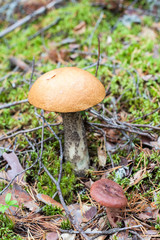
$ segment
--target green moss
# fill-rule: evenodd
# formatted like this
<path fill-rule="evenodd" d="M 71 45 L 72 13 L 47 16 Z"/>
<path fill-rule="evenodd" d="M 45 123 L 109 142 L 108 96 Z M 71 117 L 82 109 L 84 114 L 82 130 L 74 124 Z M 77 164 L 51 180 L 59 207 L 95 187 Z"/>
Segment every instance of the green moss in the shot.
<path fill-rule="evenodd" d="M 4 240 L 22 240 L 22 239 L 19 235 L 14 233 L 13 231 L 14 229 L 14 225 L 12 221 L 6 216 L 4 214 L 0 214 L 0 238 Z"/>
<path fill-rule="evenodd" d="M 63 172 L 61 181 L 60 185 L 62 193 L 63 196 L 67 203 L 71 203 L 73 199 L 73 192 L 76 179 L 72 168 L 70 163 L 68 162 L 63 164 Z M 52 197 L 55 192 L 57 191 L 56 188 L 56 187 L 46 173 L 42 173 L 38 178 L 38 180 L 37 187 L 39 192 L 42 193 L 46 194 Z M 44 159 L 46 153 L 47 159 L 45 159 L 47 168 L 53 176 L 57 179 L 58 177 L 60 164 L 58 159 L 54 156 L 54 161 L 53 159 L 52 164 L 49 165 L 48 156 L 48 151 L 46 152 L 44 152 Z M 59 200 L 57 196 L 55 199 Z M 51 155 L 53 154 L 50 154 L 50 158 L 52 158 Z"/>
<path fill-rule="evenodd" d="M 59 228 L 66 230 L 67 230 L 71 229 L 71 225 L 69 219 L 65 220 L 64 219 L 61 223 L 61 227 Z"/>
<path fill-rule="evenodd" d="M 45 205 L 43 208 L 43 213 L 48 216 L 56 215 L 59 214 L 57 215 L 62 215 L 63 213 L 61 209 L 59 207 L 50 205 Z"/>
<path fill-rule="evenodd" d="M 149 27 L 152 27 L 153 22 L 153 18 L 150 16 L 144 16 L 143 19 L 143 24 Z"/>

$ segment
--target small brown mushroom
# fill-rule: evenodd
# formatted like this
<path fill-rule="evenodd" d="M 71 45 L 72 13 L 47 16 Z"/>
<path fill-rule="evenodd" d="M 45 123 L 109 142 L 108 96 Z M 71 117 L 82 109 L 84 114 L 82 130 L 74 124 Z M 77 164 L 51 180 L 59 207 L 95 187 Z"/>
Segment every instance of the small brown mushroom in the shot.
<path fill-rule="evenodd" d="M 113 181 L 108 179 L 100 179 L 92 184 L 90 191 L 91 197 L 97 202 L 101 205 L 106 207 L 106 211 L 108 219 L 112 227 L 117 227 L 117 225 L 116 223 L 118 219 L 119 209 L 124 208 L 127 204 L 127 199 L 124 194 L 122 187 Z"/>
<path fill-rule="evenodd" d="M 105 96 L 105 89 L 101 82 L 95 77 L 87 71 L 80 69 L 76 67 L 65 67 L 63 68 L 55 69 L 41 76 L 33 85 L 30 90 L 28 97 L 29 102 L 36 107 L 49 111 L 59 112 L 63 113 L 64 137 L 64 155 L 65 159 L 71 162 L 74 166 L 75 171 L 79 174 L 89 167 L 89 157 L 86 137 L 85 133 L 85 129 L 83 123 L 80 112 L 89 108 L 97 104 L 102 101 Z"/>

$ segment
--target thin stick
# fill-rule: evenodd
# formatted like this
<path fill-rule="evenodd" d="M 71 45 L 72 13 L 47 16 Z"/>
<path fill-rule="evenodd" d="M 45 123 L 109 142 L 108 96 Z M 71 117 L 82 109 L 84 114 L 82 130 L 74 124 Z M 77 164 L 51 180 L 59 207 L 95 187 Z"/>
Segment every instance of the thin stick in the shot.
<path fill-rule="evenodd" d="M 97 77 L 97 74 L 100 62 L 101 55 L 100 54 L 100 36 L 98 36 L 98 59 L 96 69 L 95 77 Z"/>
<path fill-rule="evenodd" d="M 8 78 L 16 72 L 19 68 L 17 65 L 13 70 L 14 71 L 10 72 L 1 78 L 0 77 L 0 81 L 2 81 Z"/>
<path fill-rule="evenodd" d="M 123 123 L 119 121 L 116 121 L 113 119 L 108 118 L 101 115 L 96 111 L 95 110 L 91 108 L 91 109 L 87 110 L 90 112 L 95 115 L 100 119 L 106 122 L 107 123 L 106 127 L 105 124 L 99 124 L 97 123 L 93 125 L 95 125 L 108 128 L 115 129 L 124 130 L 126 132 L 134 133 L 142 136 L 146 136 L 153 140 L 155 140 L 155 136 L 154 136 L 150 133 L 146 131 L 141 130 L 134 126 L 134 124 L 130 125 L 132 124 L 127 123 Z"/>
<path fill-rule="evenodd" d="M 35 58 L 33 57 L 32 65 L 32 69 L 31 76 L 29 80 L 29 90 L 31 88 L 33 76 L 35 68 Z"/>
<path fill-rule="evenodd" d="M 111 155 L 109 150 L 108 149 L 107 145 L 106 134 L 104 130 L 100 128 L 99 128 L 91 123 L 88 123 L 89 125 L 98 130 L 102 132 L 104 139 L 105 147 L 108 155 L 111 161 L 112 168 L 116 167 L 114 165 L 113 159 Z"/>
<path fill-rule="evenodd" d="M 0 111 L 1 110 L 5 108 L 10 108 L 11 107 L 19 104 L 28 102 L 28 99 L 24 99 L 24 100 L 17 101 L 10 103 L 1 105 L 0 107 Z"/>
<path fill-rule="evenodd" d="M 63 156 L 63 152 L 62 143 L 60 139 L 57 135 L 53 130 L 51 127 L 51 126 L 44 117 L 38 114 L 36 110 L 36 107 L 35 110 L 35 115 L 38 117 L 42 119 L 42 132 L 41 147 L 41 151 L 40 162 L 41 160 L 43 151 L 43 147 L 44 137 L 43 139 L 44 131 L 44 122 L 53 134 L 56 139 L 58 140 L 60 148 L 60 167 L 58 179 L 58 184 L 60 184 L 60 182 L 62 175 L 62 168 Z"/>
<path fill-rule="evenodd" d="M 59 183 L 54 179 L 56 178 L 54 178 L 43 164 L 42 162 L 42 166 L 47 174 L 55 184 L 57 189 L 58 195 L 61 203 L 66 213 L 66 214 L 70 221 L 73 225 L 78 231 L 77 233 L 80 233 L 83 237 L 86 240 L 90 240 L 90 239 L 78 224 L 79 223 L 76 223 L 75 219 L 71 216 L 70 211 L 69 211 L 67 206 L 64 201 L 60 187 Z"/>
<path fill-rule="evenodd" d="M 4 37 L 6 35 L 17 28 L 28 22 L 34 18 L 34 19 L 46 12 L 46 11 L 51 9 L 52 8 L 56 5 L 64 1 L 62 0 L 56 0 L 55 2 L 55 0 L 51 2 L 45 6 L 41 7 L 32 13 L 21 19 L 17 21 L 12 25 L 0 32 L 0 38 Z"/>
<path fill-rule="evenodd" d="M 89 37 L 89 49 L 91 46 L 93 37 L 96 30 L 101 22 L 103 18 L 104 14 L 102 11 L 99 17 L 93 30 L 93 31 Z"/>
<path fill-rule="evenodd" d="M 140 240 L 141 240 L 145 239 L 141 237 L 137 232 L 129 230 L 130 233 L 137 236 Z"/>
<path fill-rule="evenodd" d="M 9 138 L 15 137 L 17 135 L 31 132 L 36 131 L 42 128 L 42 126 L 38 126 L 40 127 L 33 128 L 31 129 L 21 130 L 10 135 L 6 136 L 3 135 L 0 139 L 0 141 L 5 140 Z M 49 126 L 57 126 L 60 124 L 58 123 L 56 124 L 52 124 Z M 47 125 L 44 125 L 44 127 L 47 127 Z"/>
<path fill-rule="evenodd" d="M 5 191 L 5 190 L 9 188 L 9 187 L 18 176 L 33 168 L 33 167 L 38 161 L 39 156 L 38 158 L 37 156 L 37 158 L 31 166 L 20 172 L 15 175 L 8 184 L 0 193 L 1 196 Z"/>
<path fill-rule="evenodd" d="M 41 142 L 41 151 L 39 159 L 39 172 L 37 173 L 40 173 L 42 166 L 42 158 L 43 150 L 44 144 L 43 146 L 44 140 L 44 110 L 41 110 L 41 115 L 37 116 L 40 117 L 42 120 L 42 127 Z M 36 111 L 36 115 L 39 115 L 37 113 Z"/>
<path fill-rule="evenodd" d="M 139 228 L 143 226 L 141 225 L 135 225 L 135 226 L 120 228 L 114 228 L 104 231 L 100 231 L 96 230 L 98 231 L 86 230 L 85 233 L 88 234 L 93 234 L 91 235 L 96 234 L 97 234 L 99 235 L 95 237 L 90 240 L 97 238 L 98 236 L 105 235 L 109 235 L 113 234 L 117 232 L 123 231 L 135 228 Z M 78 231 L 70 230 L 66 230 L 60 229 L 59 228 L 60 232 L 65 233 L 75 234 L 79 232 Z"/>
<path fill-rule="evenodd" d="M 143 117 L 138 117 L 131 120 L 131 122 L 141 119 L 144 119 L 150 115 L 154 114 L 155 112 L 160 111 L 160 107 L 158 107 L 158 108 L 154 110 L 149 113 L 142 116 Z"/>
<path fill-rule="evenodd" d="M 39 35 L 46 31 L 50 28 L 56 25 L 61 19 L 59 16 L 56 20 L 53 21 L 55 22 L 53 22 L 47 26 L 41 29 L 34 34 L 28 37 L 28 40 L 32 40 L 33 39 Z"/>

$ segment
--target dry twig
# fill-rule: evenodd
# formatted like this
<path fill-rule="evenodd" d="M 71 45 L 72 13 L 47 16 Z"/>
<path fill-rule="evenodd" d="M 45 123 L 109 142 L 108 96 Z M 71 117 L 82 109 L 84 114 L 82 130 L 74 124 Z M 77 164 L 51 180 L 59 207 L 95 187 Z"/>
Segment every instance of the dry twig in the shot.
<path fill-rule="evenodd" d="M 45 6 L 43 6 L 38 9 L 32 13 L 25 17 L 17 21 L 12 25 L 0 32 L 0 38 L 4 37 L 6 35 L 17 28 L 28 22 L 34 18 L 35 18 L 41 15 L 52 8 L 56 5 L 64 1 L 62 0 L 56 0 L 55 2 L 55 0 L 51 2 Z"/>

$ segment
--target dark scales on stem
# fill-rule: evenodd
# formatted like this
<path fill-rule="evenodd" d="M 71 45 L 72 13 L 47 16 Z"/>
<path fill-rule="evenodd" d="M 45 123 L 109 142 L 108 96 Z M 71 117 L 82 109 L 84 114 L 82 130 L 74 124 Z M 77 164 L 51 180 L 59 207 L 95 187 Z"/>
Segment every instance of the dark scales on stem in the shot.
<path fill-rule="evenodd" d="M 64 152 L 65 160 L 70 161 L 78 172 L 79 173 L 84 169 L 88 169 L 89 165 L 89 157 L 88 152 L 87 143 L 84 125 L 81 117 L 81 113 L 80 112 L 77 112 L 73 113 L 65 113 L 63 114 L 64 134 L 64 143 L 65 141 L 64 148 Z"/>

